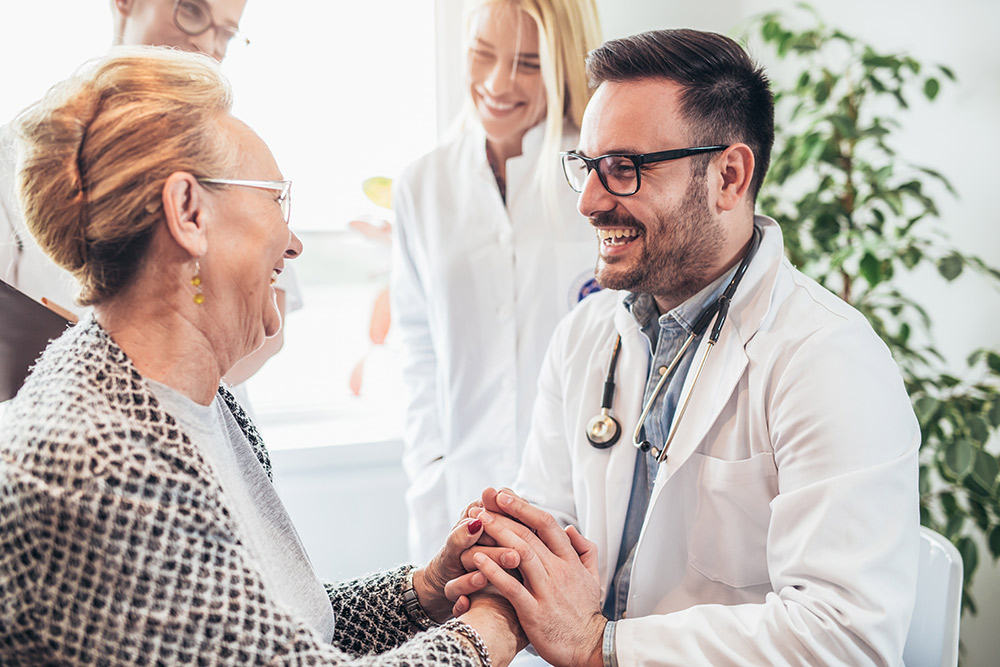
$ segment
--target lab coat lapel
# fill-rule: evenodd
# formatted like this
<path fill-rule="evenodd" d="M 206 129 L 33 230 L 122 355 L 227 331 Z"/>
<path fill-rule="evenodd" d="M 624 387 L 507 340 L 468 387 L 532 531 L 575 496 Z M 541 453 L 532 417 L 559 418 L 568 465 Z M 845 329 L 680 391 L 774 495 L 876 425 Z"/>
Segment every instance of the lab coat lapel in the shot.
<path fill-rule="evenodd" d="M 718 342 L 712 350 L 696 383 L 692 384 L 701 363 L 710 347 L 707 343 L 707 334 L 700 342 L 691 368 L 686 378 L 677 412 L 674 417 L 676 434 L 669 449 L 665 464 L 667 480 L 685 462 L 696 449 L 721 411 L 747 366 L 747 359 L 741 338 L 731 325 L 723 328 Z M 680 408 L 689 395 L 687 410 L 681 419 Z"/>

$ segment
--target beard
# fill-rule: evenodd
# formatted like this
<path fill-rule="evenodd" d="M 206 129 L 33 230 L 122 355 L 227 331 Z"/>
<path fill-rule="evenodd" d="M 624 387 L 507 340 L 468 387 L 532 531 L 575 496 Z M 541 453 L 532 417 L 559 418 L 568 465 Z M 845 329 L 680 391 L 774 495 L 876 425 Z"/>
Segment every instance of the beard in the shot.
<path fill-rule="evenodd" d="M 678 304 L 695 294 L 707 284 L 724 242 L 724 236 L 720 223 L 710 214 L 705 180 L 691 177 L 682 202 L 659 214 L 651 224 L 646 224 L 626 213 L 613 211 L 592 216 L 591 221 L 596 226 L 624 227 L 638 229 L 641 233 L 634 243 L 642 243 L 639 259 L 600 255 L 595 275 L 598 283 L 605 288 L 651 294 L 668 302 Z"/>

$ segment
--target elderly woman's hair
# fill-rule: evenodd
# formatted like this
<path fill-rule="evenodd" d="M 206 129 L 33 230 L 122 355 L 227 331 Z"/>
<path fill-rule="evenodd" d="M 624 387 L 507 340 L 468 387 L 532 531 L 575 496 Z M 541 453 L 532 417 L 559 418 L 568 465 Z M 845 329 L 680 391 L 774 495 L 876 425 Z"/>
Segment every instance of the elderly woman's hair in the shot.
<path fill-rule="evenodd" d="M 28 228 L 52 259 L 75 275 L 82 287 L 77 301 L 82 305 L 98 304 L 118 294 L 128 286 L 145 257 L 156 224 L 163 219 L 162 193 L 168 175 L 181 170 L 197 176 L 215 176 L 225 171 L 234 159 L 234 150 L 221 123 L 232 107 L 232 93 L 216 62 L 209 57 L 155 47 L 117 47 L 104 56 L 87 63 L 69 79 L 57 85 L 15 119 L 15 132 L 19 142 L 18 194 Z"/>

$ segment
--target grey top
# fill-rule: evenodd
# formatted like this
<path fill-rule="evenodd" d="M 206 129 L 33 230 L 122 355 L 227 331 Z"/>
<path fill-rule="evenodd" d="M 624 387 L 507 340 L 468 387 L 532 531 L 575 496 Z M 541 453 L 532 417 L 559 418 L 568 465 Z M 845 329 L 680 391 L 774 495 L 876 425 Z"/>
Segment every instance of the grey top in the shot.
<path fill-rule="evenodd" d="M 242 539 L 259 563 L 265 586 L 292 614 L 317 631 L 326 643 L 333 639 L 334 617 L 329 598 L 317 576 L 295 529 L 279 497 L 252 450 L 244 433 L 217 395 L 207 407 L 163 384 L 149 380 L 150 388 L 165 410 L 172 415 L 202 453 L 210 467 L 215 471 L 234 517 Z"/>

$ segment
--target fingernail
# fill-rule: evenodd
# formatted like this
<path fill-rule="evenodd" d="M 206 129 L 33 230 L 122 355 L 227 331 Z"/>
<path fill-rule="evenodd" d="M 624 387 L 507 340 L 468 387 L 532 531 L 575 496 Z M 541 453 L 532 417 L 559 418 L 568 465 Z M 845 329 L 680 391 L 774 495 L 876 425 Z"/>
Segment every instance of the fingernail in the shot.
<path fill-rule="evenodd" d="M 485 585 L 486 581 L 485 577 L 482 573 L 477 573 L 473 575 L 471 580 L 473 585 L 480 586 Z"/>
<path fill-rule="evenodd" d="M 476 519 L 468 524 L 467 528 L 470 534 L 476 534 L 482 527 L 482 520 Z"/>
<path fill-rule="evenodd" d="M 477 520 L 478 520 L 485 524 L 491 522 L 493 519 L 488 511 L 484 510 L 479 515 Z"/>
<path fill-rule="evenodd" d="M 509 505 L 514 501 L 513 497 L 506 493 L 502 492 L 497 496 L 497 500 L 500 505 Z"/>
<path fill-rule="evenodd" d="M 514 555 L 510 553 L 505 553 L 501 555 L 501 564 L 508 568 L 512 568 L 516 566 L 516 560 Z"/>
<path fill-rule="evenodd" d="M 484 564 L 488 558 L 484 554 L 480 553 L 475 553 L 473 556 L 473 560 L 475 564 L 480 565 Z"/>

